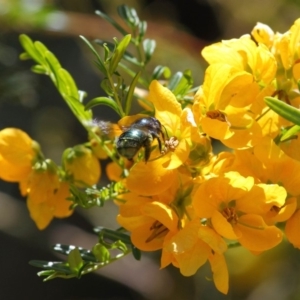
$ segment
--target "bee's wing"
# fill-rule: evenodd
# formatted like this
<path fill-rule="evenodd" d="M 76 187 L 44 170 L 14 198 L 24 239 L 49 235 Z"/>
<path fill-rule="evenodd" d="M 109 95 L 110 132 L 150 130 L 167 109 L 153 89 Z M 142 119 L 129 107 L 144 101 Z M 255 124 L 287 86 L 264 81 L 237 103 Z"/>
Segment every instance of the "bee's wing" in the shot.
<path fill-rule="evenodd" d="M 94 120 L 93 123 L 98 129 L 99 135 L 109 137 L 110 139 L 114 139 L 114 138 L 119 136 L 124 130 L 117 124 L 105 121 Z"/>

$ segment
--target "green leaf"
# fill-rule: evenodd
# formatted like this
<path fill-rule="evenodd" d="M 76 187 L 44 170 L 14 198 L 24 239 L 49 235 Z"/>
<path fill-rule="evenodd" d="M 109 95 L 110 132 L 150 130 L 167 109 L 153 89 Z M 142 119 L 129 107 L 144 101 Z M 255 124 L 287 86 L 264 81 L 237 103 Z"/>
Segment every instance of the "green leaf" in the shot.
<path fill-rule="evenodd" d="M 109 73 L 112 74 L 114 73 L 121 59 L 122 59 L 127 47 L 128 47 L 129 44 L 131 39 L 131 35 L 129 34 L 123 38 L 117 46 L 116 49 L 111 58 L 111 61 L 109 67 Z"/>
<path fill-rule="evenodd" d="M 44 60 L 40 53 L 37 50 L 34 45 L 32 41 L 27 35 L 23 34 L 22 33 L 19 37 L 20 42 L 22 46 L 29 56 L 38 63 L 42 65 L 44 64 Z"/>
<path fill-rule="evenodd" d="M 72 245 L 68 245 L 56 244 L 53 248 L 54 251 L 61 254 L 65 255 L 69 255 L 76 247 Z M 77 247 L 83 260 L 85 261 L 92 262 L 97 262 L 97 260 L 91 251 L 80 247 Z"/>
<path fill-rule="evenodd" d="M 62 68 L 60 63 L 54 54 L 48 50 L 44 53 L 44 56 L 53 73 L 57 74 L 58 71 Z"/>
<path fill-rule="evenodd" d="M 78 274 L 82 268 L 83 266 L 83 261 L 82 259 L 78 248 L 74 248 L 76 249 L 71 250 L 68 256 L 68 263 L 71 271 Z"/>
<path fill-rule="evenodd" d="M 106 97 L 97 97 L 91 100 L 85 105 L 85 109 L 87 110 L 92 108 L 93 107 L 100 105 L 104 105 L 108 106 L 114 110 L 117 114 L 121 116 L 118 105 L 116 103 L 113 99 Z"/>
<path fill-rule="evenodd" d="M 31 260 L 30 262 L 29 260 L 29 264 L 35 267 L 42 268 L 48 270 L 53 270 L 66 274 L 72 274 L 72 272 L 69 268 L 66 263 L 58 262 L 52 262 L 35 260 Z"/>
<path fill-rule="evenodd" d="M 156 66 L 153 72 L 152 76 L 152 80 L 157 79 L 159 79 L 163 74 L 164 78 L 168 79 L 171 75 L 171 71 L 168 67 L 159 65 L 157 66 Z"/>
<path fill-rule="evenodd" d="M 112 245 L 112 249 L 117 249 L 123 252 L 124 253 L 125 253 L 129 250 L 128 249 L 126 245 L 126 244 L 119 240 L 115 242 Z"/>
<path fill-rule="evenodd" d="M 139 261 L 141 258 L 141 251 L 139 249 L 132 245 L 132 253 L 135 259 Z"/>
<path fill-rule="evenodd" d="M 172 91 L 175 90 L 175 89 L 182 79 L 183 77 L 183 73 L 181 72 L 176 72 L 171 78 L 168 84 L 168 88 Z"/>
<path fill-rule="evenodd" d="M 36 41 L 35 40 L 34 45 L 36 49 L 40 54 L 43 58 L 45 58 L 47 53 L 48 52 L 49 52 L 48 48 L 42 43 L 40 41 Z"/>
<path fill-rule="evenodd" d="M 192 87 L 193 83 L 193 79 L 192 79 L 190 70 L 186 70 L 183 75 L 177 83 L 177 85 L 173 88 L 172 92 L 173 92 L 175 96 L 180 95 L 185 95 L 189 90 Z"/>
<path fill-rule="evenodd" d="M 273 97 L 265 97 L 265 101 L 268 106 L 279 115 L 295 124 L 300 126 L 300 110 L 292 106 L 287 104 L 284 102 Z"/>
<path fill-rule="evenodd" d="M 41 65 L 34 65 L 36 66 L 32 66 L 31 69 L 34 73 L 46 75 L 48 75 L 48 70 L 44 67 Z"/>
<path fill-rule="evenodd" d="M 125 115 L 129 115 L 131 108 L 133 97 L 133 93 L 134 95 L 135 88 L 138 82 L 139 77 L 141 73 L 141 71 L 139 71 L 135 76 L 132 81 L 130 85 L 129 89 L 126 96 L 125 103 Z"/>
<path fill-rule="evenodd" d="M 26 60 L 31 59 L 31 56 L 26 52 L 24 52 L 20 54 L 19 57 L 20 60 Z"/>
<path fill-rule="evenodd" d="M 281 136 L 280 141 L 281 142 L 282 142 L 295 138 L 300 131 L 300 127 L 299 125 L 295 125 L 290 128 Z"/>
<path fill-rule="evenodd" d="M 136 65 L 141 67 L 142 66 L 141 64 L 130 52 L 126 51 L 125 51 L 123 55 L 123 59 Z M 105 43 L 106 45 L 111 52 L 113 52 L 115 48 L 115 44 L 105 40 L 96 39 L 95 42 L 97 44 L 104 48 Z"/>
<path fill-rule="evenodd" d="M 74 98 L 74 99 L 78 99 L 78 89 L 75 82 L 69 72 L 62 68 L 60 68 L 57 73 L 57 74 L 62 81 L 64 86 L 64 88 L 66 95 L 67 95 Z"/>
<path fill-rule="evenodd" d="M 117 8 L 119 16 L 126 22 L 129 27 L 133 29 L 137 27 L 140 21 L 136 11 L 134 8 L 130 8 L 130 7 L 126 5 L 122 5 Z"/>
<path fill-rule="evenodd" d="M 103 237 L 112 241 L 117 241 L 119 240 L 125 243 L 126 244 L 130 244 L 131 246 L 131 240 L 129 235 L 119 231 L 111 230 L 100 226 L 93 229 L 97 233 L 102 235 Z"/>
<path fill-rule="evenodd" d="M 110 260 L 110 253 L 107 248 L 103 245 L 99 243 L 97 243 L 97 244 L 93 246 L 92 251 L 93 255 L 97 258 L 98 262 L 106 262 Z"/>
<path fill-rule="evenodd" d="M 128 33 L 128 32 L 120 26 L 117 22 L 107 15 L 99 10 L 97 10 L 96 9 L 95 14 L 99 16 L 108 22 L 114 27 L 123 35 L 129 34 Z"/>
<path fill-rule="evenodd" d="M 147 22 L 145 21 L 141 21 L 138 26 L 139 34 L 138 33 L 138 38 L 139 42 L 142 41 L 142 40 L 144 37 L 146 33 L 147 27 Z"/>
<path fill-rule="evenodd" d="M 80 37 L 86 44 L 88 46 L 95 56 L 97 60 L 97 64 L 102 72 L 107 76 L 107 71 L 104 63 L 98 53 L 92 45 L 85 37 L 80 35 Z"/>
<path fill-rule="evenodd" d="M 156 47 L 156 41 L 151 39 L 145 39 L 143 42 L 143 46 L 145 53 L 145 63 L 149 62 L 149 61 L 151 58 L 153 54 Z"/>

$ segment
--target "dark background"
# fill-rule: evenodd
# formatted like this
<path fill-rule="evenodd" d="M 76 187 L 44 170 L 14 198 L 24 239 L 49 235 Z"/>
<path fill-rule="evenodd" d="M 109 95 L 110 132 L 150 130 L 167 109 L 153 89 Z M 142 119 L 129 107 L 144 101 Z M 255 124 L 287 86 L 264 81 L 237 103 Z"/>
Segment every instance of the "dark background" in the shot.
<path fill-rule="evenodd" d="M 94 66 L 91 55 L 78 37 L 81 33 L 89 39 L 99 38 L 111 40 L 114 36 L 121 37 L 112 27 L 93 14 L 97 8 L 116 18 L 116 7 L 123 3 L 135 7 L 141 18 L 148 21 L 148 36 L 157 40 L 157 47 L 152 65 L 163 64 L 170 66 L 173 72 L 192 69 L 196 84 L 201 84 L 205 65 L 200 56 L 200 50 L 205 45 L 222 39 L 237 38 L 251 30 L 257 21 L 267 23 L 276 31 L 286 32 L 300 13 L 297 1 L 238 1 L 172 0 L 140 1 L 79 1 L 72 0 L 40 1 L 3 0 L 0 9 L 0 129 L 7 127 L 21 128 L 41 144 L 44 154 L 59 164 L 62 152 L 65 148 L 86 141 L 86 133 L 68 109 L 49 79 L 45 76 L 30 73 L 31 62 L 19 61 L 18 56 L 22 51 L 18 39 L 19 33 L 26 33 L 34 40 L 40 40 L 57 56 L 63 67 L 71 73 L 80 89 L 86 91 L 89 99 L 102 95 L 100 84 L 101 76 Z M 270 299 L 275 300 L 300 299 L 300 253 L 286 243 L 257 257 L 242 249 L 228 250 L 227 257 L 230 273 L 230 292 L 225 296 L 216 291 L 212 281 L 209 266 L 204 266 L 194 277 L 184 278 L 175 267 L 159 270 L 159 253 L 143 254 L 141 262 L 137 262 L 131 257 L 127 257 L 101 270 L 96 274 L 86 275 L 81 279 L 64 280 L 58 279 L 44 283 L 36 274 L 39 270 L 29 265 L 28 261 L 33 259 L 46 260 L 60 260 L 50 250 L 54 243 L 64 243 L 90 248 L 96 243 L 97 237 L 92 232 L 93 227 L 99 225 L 116 228 L 115 216 L 117 211 L 112 203 L 87 211 L 78 209 L 73 216 L 64 220 L 54 220 L 46 230 L 39 232 L 29 217 L 24 199 L 20 196 L 18 185 L 0 181 L 0 262 L 2 270 L 0 277 L 0 298 L 5 300 L 24 299 L 36 300 L 41 299 L 167 299 L 245 299 L 249 300 Z M 98 107 L 94 110 L 95 118 L 116 121 L 116 116 L 108 108 Z"/>

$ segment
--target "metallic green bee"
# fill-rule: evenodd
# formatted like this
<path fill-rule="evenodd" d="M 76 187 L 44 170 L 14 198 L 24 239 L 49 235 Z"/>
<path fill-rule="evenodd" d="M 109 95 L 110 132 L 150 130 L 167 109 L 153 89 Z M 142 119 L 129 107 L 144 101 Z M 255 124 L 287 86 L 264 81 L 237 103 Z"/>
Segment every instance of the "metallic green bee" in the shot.
<path fill-rule="evenodd" d="M 133 158 L 142 147 L 145 149 L 145 162 L 148 162 L 151 152 L 151 145 L 154 139 L 157 139 L 160 152 L 162 152 L 162 144 L 161 137 L 163 141 L 165 141 L 165 137 L 162 131 L 162 126 L 160 122 L 156 118 L 152 117 L 146 117 L 139 119 L 130 125 L 128 129 L 120 135 L 116 143 L 116 148 L 118 152 L 121 156 L 125 157 L 129 160 L 132 160 Z"/>

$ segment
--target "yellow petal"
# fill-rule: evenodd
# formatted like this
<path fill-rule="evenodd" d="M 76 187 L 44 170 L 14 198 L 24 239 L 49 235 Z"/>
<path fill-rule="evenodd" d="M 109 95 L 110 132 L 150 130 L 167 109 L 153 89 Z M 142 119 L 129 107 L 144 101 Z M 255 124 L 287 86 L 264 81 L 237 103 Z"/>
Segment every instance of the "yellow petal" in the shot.
<path fill-rule="evenodd" d="M 199 239 L 198 234 L 199 227 L 201 226 L 199 222 L 197 221 L 191 221 L 181 230 L 179 231 L 174 235 L 170 239 L 165 245 L 164 247 L 167 251 L 172 252 L 178 254 L 183 253 L 193 248 Z"/>
<path fill-rule="evenodd" d="M 228 294 L 229 282 L 229 278 L 227 266 L 224 256 L 220 254 L 216 253 L 215 254 L 211 254 L 208 259 L 210 263 L 213 274 L 213 278 L 215 285 L 218 290 L 224 294 Z"/>
<path fill-rule="evenodd" d="M 239 239 L 239 241 L 243 247 L 247 248 L 251 251 L 258 251 L 258 252 L 267 250 L 272 248 L 279 244 L 282 240 L 282 231 L 275 226 L 268 226 L 264 221 L 262 217 L 257 215 L 248 214 L 240 217 L 236 226 L 240 230 L 242 235 Z"/>
<path fill-rule="evenodd" d="M 201 53 L 205 60 L 210 64 L 217 64 L 230 65 L 240 70 L 244 68 L 243 60 L 242 55 L 238 55 L 236 51 L 236 50 L 221 42 L 210 45 L 204 48 Z"/>
<path fill-rule="evenodd" d="M 174 152 L 171 153 L 171 155 L 169 155 L 170 159 L 166 161 L 163 165 L 163 167 L 169 170 L 175 169 L 184 164 L 184 163 L 187 159 L 189 155 L 189 146 L 186 140 L 184 139 L 182 139 L 179 143 Z"/>
<path fill-rule="evenodd" d="M 10 163 L 22 167 L 30 167 L 35 154 L 33 147 L 33 141 L 26 133 L 21 130 L 14 128 L 6 128 L 0 131 L 0 153 L 5 160 Z"/>
<path fill-rule="evenodd" d="M 61 181 L 60 186 L 55 194 L 53 194 L 52 199 L 48 200 L 51 201 L 55 208 L 53 213 L 55 218 L 64 218 L 70 216 L 73 212 L 73 211 L 70 207 L 72 203 L 70 200 L 66 200 L 71 196 L 69 189 L 69 184 L 66 182 L 62 182 Z"/>
<path fill-rule="evenodd" d="M 219 211 L 214 211 L 214 212 L 211 219 L 212 223 L 213 226 L 217 233 L 224 237 L 228 239 L 234 240 L 238 239 L 238 237 L 234 231 L 232 227 L 232 226 Z"/>
<path fill-rule="evenodd" d="M 207 226 L 200 226 L 198 233 L 199 238 L 208 244 L 216 253 L 220 253 L 220 254 L 226 251 L 227 249 L 227 245 L 223 238 L 218 234 L 211 228 Z"/>
<path fill-rule="evenodd" d="M 295 247 L 300 249 L 300 236 L 299 232 L 300 224 L 300 211 L 299 208 L 287 222 L 285 228 L 285 232 L 288 239 L 291 244 Z"/>
<path fill-rule="evenodd" d="M 258 22 L 255 26 L 251 32 L 251 34 L 258 43 L 262 43 L 268 47 L 269 47 L 272 45 L 274 38 L 274 33 L 272 29 L 269 26 L 262 23 Z"/>
<path fill-rule="evenodd" d="M 169 207 L 169 206 L 159 202 L 155 201 L 149 203 L 147 203 L 141 207 L 141 212 L 146 215 L 153 218 L 161 223 L 171 231 L 176 231 L 177 229 L 178 223 L 178 219 L 177 215 L 174 210 Z"/>
<path fill-rule="evenodd" d="M 196 243 L 193 248 L 180 254 L 175 255 L 177 262 L 178 262 L 181 274 L 185 276 L 190 276 L 194 275 L 197 271 L 207 260 L 207 259 L 211 252 L 211 250 L 207 245 L 207 244 L 203 242 L 199 239 Z"/>
<path fill-rule="evenodd" d="M 162 111 L 160 112 L 166 111 L 178 116 L 180 116 L 182 110 L 180 105 L 175 96 L 170 90 L 160 84 L 157 80 L 153 80 L 150 85 L 149 88 L 149 95 L 148 99 L 154 104 L 156 112 L 157 111 Z"/>
<path fill-rule="evenodd" d="M 164 162 L 164 158 L 163 158 L 147 163 L 141 161 L 133 166 L 130 171 L 129 175 L 127 179 L 127 186 L 129 190 L 135 193 L 146 196 L 156 195 L 161 193 L 168 189 L 172 184 L 176 177 L 176 172 L 173 170 L 169 170 L 165 169 L 162 165 Z"/>
<path fill-rule="evenodd" d="M 31 165 L 25 166 L 21 166 L 16 164 L 12 164 L 5 160 L 0 153 L 0 178 L 3 180 L 10 182 L 18 182 L 27 179 L 32 169 Z"/>
<path fill-rule="evenodd" d="M 42 230 L 46 228 L 50 223 L 53 218 L 54 207 L 50 204 L 47 202 L 37 203 L 29 198 L 27 200 L 27 206 L 30 213 L 30 217 L 32 218 L 39 230 Z"/>
<path fill-rule="evenodd" d="M 139 249 L 143 251 L 155 251 L 161 249 L 163 245 L 165 235 L 160 236 L 156 236 L 156 237 L 149 240 L 148 238 L 152 235 L 153 232 L 152 232 L 151 228 L 153 224 L 153 218 L 152 221 L 148 223 L 145 223 L 134 230 L 131 234 L 131 240 L 134 245 Z"/>
<path fill-rule="evenodd" d="M 204 117 L 201 121 L 201 125 L 204 133 L 208 134 L 209 136 L 214 138 L 220 140 L 228 139 L 234 135 L 234 131 L 230 131 L 229 124 L 225 122 L 220 121 L 216 119 L 212 119 L 208 117 Z"/>
<path fill-rule="evenodd" d="M 60 183 L 59 184 L 59 179 L 57 174 L 47 170 L 34 170 L 31 174 L 29 179 L 28 186 L 28 190 L 30 201 L 30 202 L 35 203 L 40 203 L 49 201 L 50 198 L 55 194 L 59 187 Z"/>
<path fill-rule="evenodd" d="M 154 221 L 154 219 L 150 217 L 142 215 L 131 217 L 125 217 L 121 215 L 118 215 L 117 218 L 117 222 L 123 227 L 127 230 L 131 232 L 135 230 L 139 227 L 143 226 L 145 224 L 150 224 L 149 227 L 149 229 Z"/>
<path fill-rule="evenodd" d="M 77 185 L 81 187 L 85 185 L 89 185 L 90 186 L 95 184 L 99 181 L 101 174 L 101 170 L 100 166 L 99 161 L 95 155 L 88 149 L 86 147 L 84 153 L 75 157 L 71 161 L 65 159 L 64 164 L 66 171 L 72 175 Z"/>

